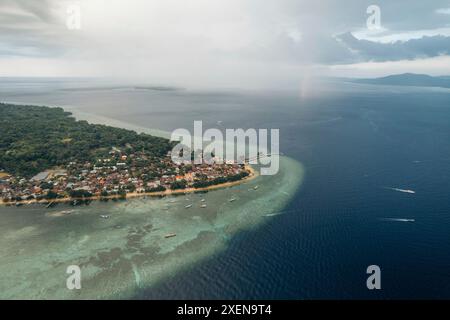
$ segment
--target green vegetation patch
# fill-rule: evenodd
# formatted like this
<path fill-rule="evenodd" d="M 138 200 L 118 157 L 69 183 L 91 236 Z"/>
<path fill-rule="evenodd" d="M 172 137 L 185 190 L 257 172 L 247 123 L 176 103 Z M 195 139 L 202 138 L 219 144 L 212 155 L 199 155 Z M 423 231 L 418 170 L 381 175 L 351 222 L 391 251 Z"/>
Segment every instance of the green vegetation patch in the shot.
<path fill-rule="evenodd" d="M 66 112 L 61 108 L 51 108 L 42 106 L 14 105 L 0 103 L 0 169 L 17 176 L 30 177 L 40 172 L 56 166 L 65 165 L 73 161 L 78 162 L 95 161 L 100 157 L 106 156 L 112 147 L 120 149 L 132 149 L 136 151 L 143 151 L 150 156 L 157 158 L 165 156 L 172 146 L 169 140 L 142 133 L 140 134 L 130 130 L 95 124 L 90 124 L 86 121 L 76 121 L 70 112 Z"/>

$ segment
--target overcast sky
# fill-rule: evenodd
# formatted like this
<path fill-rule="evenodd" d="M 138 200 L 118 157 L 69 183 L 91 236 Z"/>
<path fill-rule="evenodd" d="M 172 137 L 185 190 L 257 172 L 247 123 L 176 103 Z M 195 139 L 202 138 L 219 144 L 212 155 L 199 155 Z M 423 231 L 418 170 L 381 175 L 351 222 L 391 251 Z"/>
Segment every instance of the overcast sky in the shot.
<path fill-rule="evenodd" d="M 376 1 L 354 0 L 130 0 L 0 0 L 0 76 L 89 76 L 185 86 L 266 86 L 281 87 L 314 75 L 369 77 L 394 73 L 409 72 L 450 75 L 450 0 L 419 1 L 415 0 L 380 0 Z M 81 12 L 81 30 L 69 30 L 66 20 L 71 17 L 66 10 L 72 5 L 79 5 Z M 377 5 L 381 11 L 381 24 L 377 30 L 369 30 L 366 21 L 370 15 L 366 11 L 370 5 Z"/>

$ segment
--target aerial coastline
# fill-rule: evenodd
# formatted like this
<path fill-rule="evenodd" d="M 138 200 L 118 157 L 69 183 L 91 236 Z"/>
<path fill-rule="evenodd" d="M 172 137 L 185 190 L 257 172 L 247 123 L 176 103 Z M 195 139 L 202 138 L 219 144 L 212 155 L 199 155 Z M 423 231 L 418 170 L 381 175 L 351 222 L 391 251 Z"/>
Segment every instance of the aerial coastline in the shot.
<path fill-rule="evenodd" d="M 174 143 L 165 138 L 100 124 L 91 124 L 84 120 L 76 120 L 71 113 L 62 109 L 28 105 L 0 104 L 0 111 L 3 117 L 9 119 L 2 127 L 0 166 L 0 195 L 4 205 L 17 205 L 37 203 L 51 204 L 63 202 L 70 202 L 75 205 L 95 200 L 125 199 L 141 196 L 160 196 L 196 192 L 202 192 L 235 185 L 255 175 L 255 171 L 246 163 L 231 163 L 214 156 L 212 164 L 194 164 L 176 163 L 171 160 L 171 151 Z M 191 156 L 194 161 L 196 156 L 192 152 Z"/>
<path fill-rule="evenodd" d="M 85 197 L 79 202 L 91 204 L 74 206 L 69 210 L 59 206 L 69 206 L 70 199 L 51 199 L 59 205 L 43 206 L 52 202 L 46 199 L 36 205 L 0 206 L 4 223 L 0 228 L 5 246 L 1 255 L 10 276 L 0 281 L 0 288 L 5 289 L 0 297 L 19 298 L 30 298 L 83 299 L 89 297 L 115 298 L 132 297 L 141 289 L 157 287 L 164 279 L 202 261 L 215 253 L 224 251 L 229 240 L 235 233 L 253 228 L 270 220 L 275 213 L 279 213 L 294 196 L 303 179 L 303 167 L 299 162 L 281 155 L 280 173 L 273 176 L 262 176 L 257 173 L 258 167 L 244 163 L 241 169 L 250 173 L 241 179 L 200 188 L 190 188 L 147 193 L 127 192 L 126 197 L 112 195 L 111 199 L 98 196 L 91 199 Z M 69 292 L 60 287 L 60 277 L 49 278 L 41 275 L 65 275 L 64 265 L 78 263 L 86 276 L 82 292 Z M 150 133 L 148 128 L 135 128 L 132 124 L 87 114 L 80 118 L 77 111 L 64 108 L 64 111 L 70 111 L 76 120 L 85 120 L 90 124 L 107 125 L 142 133 Z M 17 277 L 24 276 L 39 280 L 29 282 L 25 287 L 16 287 Z M 51 166 L 49 178 L 64 168 Z M 29 263 L 23 263 L 23 256 L 28 256 Z M 114 264 L 107 262 L 114 258 L 118 258 Z M 129 200 L 123 201 L 112 201 L 117 198 Z M 136 236 L 143 237 L 135 243 Z M 9 172 L 4 170 L 3 179 Z M 54 252 L 61 252 L 56 258 Z M 62 249 L 68 247 L 75 249 L 68 250 Z"/>
<path fill-rule="evenodd" d="M 16 201 L 6 202 L 0 202 L 0 205 L 10 206 L 13 205 L 26 205 L 37 204 L 50 205 L 60 203 L 71 203 L 75 201 L 84 202 L 95 201 L 122 200 L 141 197 L 161 197 L 173 195 L 180 195 L 194 193 L 199 193 L 236 186 L 245 183 L 258 177 L 257 171 L 250 165 L 246 164 L 245 169 L 249 174 L 245 177 L 239 180 L 212 185 L 206 187 L 196 188 L 177 189 L 175 190 L 167 189 L 163 191 L 143 192 L 132 192 L 128 193 L 124 196 L 120 195 L 109 195 L 107 196 L 95 195 L 88 197 L 70 197 L 51 199 L 52 200 L 44 199 L 36 199 Z"/>
<path fill-rule="evenodd" d="M 258 175 L 230 188 L 218 188 L 214 192 L 162 197 L 138 197 L 123 201 L 95 201 L 90 204 L 68 208 L 67 203 L 48 208 L 38 205 L 15 207 L 0 206 L 2 221 L 0 228 L 2 243 L 0 273 L 8 275 L 0 280 L 0 297 L 18 299 L 85 299 L 95 297 L 105 299 L 134 298 L 141 290 L 155 289 L 167 279 L 196 267 L 201 267 L 202 262 L 227 249 L 230 239 L 239 232 L 257 228 L 275 218 L 274 214 L 282 211 L 295 195 L 303 180 L 303 169 L 300 163 L 282 155 L 280 173 L 273 176 Z M 67 290 L 65 286 L 66 265 L 78 264 L 83 272 L 83 290 Z M 186 209 L 186 204 L 193 204 L 192 208 Z M 200 208 L 203 203 L 207 204 L 207 208 Z M 23 282 L 23 278 L 35 280 Z M 177 236 L 167 238 L 168 234 Z"/>

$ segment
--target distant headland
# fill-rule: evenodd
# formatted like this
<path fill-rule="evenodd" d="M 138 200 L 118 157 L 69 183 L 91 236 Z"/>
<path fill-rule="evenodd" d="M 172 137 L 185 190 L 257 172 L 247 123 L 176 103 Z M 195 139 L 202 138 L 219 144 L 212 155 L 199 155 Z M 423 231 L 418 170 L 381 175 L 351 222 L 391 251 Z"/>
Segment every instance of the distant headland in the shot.
<path fill-rule="evenodd" d="M 450 88 L 450 76 L 432 76 L 424 74 L 404 73 L 405 74 L 400 74 L 377 78 L 365 79 L 350 79 L 351 82 L 381 85 L 410 86 L 425 87 L 431 87 Z"/>

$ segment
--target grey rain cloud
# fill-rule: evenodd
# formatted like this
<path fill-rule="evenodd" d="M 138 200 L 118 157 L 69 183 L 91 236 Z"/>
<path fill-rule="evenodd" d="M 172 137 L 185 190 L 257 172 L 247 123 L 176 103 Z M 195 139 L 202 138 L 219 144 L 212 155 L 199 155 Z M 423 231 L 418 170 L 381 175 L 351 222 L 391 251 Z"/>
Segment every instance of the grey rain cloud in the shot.
<path fill-rule="evenodd" d="M 443 36 L 439 35 L 435 36 L 425 36 L 419 39 L 413 39 L 405 41 L 398 41 L 391 43 L 380 43 L 356 38 L 350 32 L 336 37 L 352 51 L 352 58 L 350 61 L 354 62 L 355 60 L 359 62 L 368 61 L 386 61 L 409 60 L 447 55 L 450 53 L 450 37 Z"/>
<path fill-rule="evenodd" d="M 327 66 L 375 61 L 400 61 L 448 55 L 450 46 L 448 37 L 438 35 L 394 43 L 382 43 L 355 38 L 351 33 L 366 29 L 367 11 L 368 5 L 377 4 L 381 9 L 381 21 L 385 35 L 443 28 L 450 28 L 450 15 L 442 13 L 450 6 L 449 0 L 435 0 L 431 2 L 415 0 L 366 0 L 274 0 L 270 1 L 250 0 L 194 0 L 190 1 L 176 0 L 0 0 L 0 63 L 14 57 L 42 59 L 53 59 L 60 64 L 52 65 L 52 70 L 64 67 L 69 74 L 79 72 L 85 75 L 129 77 L 150 75 L 162 80 L 199 78 L 206 82 L 211 78 L 246 79 L 248 74 L 269 78 L 274 74 L 300 74 L 304 68 L 312 65 Z M 65 26 L 66 5 L 80 2 L 83 10 L 83 29 L 79 32 L 70 32 Z"/>
<path fill-rule="evenodd" d="M 53 0 L 41 0 L 37 1 L 23 0 L 0 0 L 0 56 L 29 56 L 46 57 L 58 55 L 65 51 L 62 33 L 64 27 L 61 23 L 61 19 L 54 13 L 55 4 Z"/>

